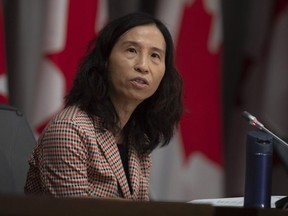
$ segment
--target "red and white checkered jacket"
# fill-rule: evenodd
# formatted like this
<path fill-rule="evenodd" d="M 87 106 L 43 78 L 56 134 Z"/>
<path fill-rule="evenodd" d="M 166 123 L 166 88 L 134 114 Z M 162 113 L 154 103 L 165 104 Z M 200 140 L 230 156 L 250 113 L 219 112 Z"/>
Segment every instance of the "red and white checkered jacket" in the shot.
<path fill-rule="evenodd" d="M 62 111 L 49 123 L 44 132 L 39 138 L 37 146 L 34 149 L 31 157 L 29 161 L 30 166 L 25 187 L 25 194 L 48 194 L 56 197 L 77 196 L 86 196 L 108 198 L 117 198 L 121 197 L 126 199 L 141 200 L 149 200 L 148 194 L 151 159 L 151 155 L 139 157 L 137 153 L 133 147 L 129 147 L 129 170 L 132 189 L 132 193 L 130 193 L 129 187 L 118 148 L 112 133 L 100 127 L 102 122 L 99 118 L 95 118 L 95 128 L 92 121 L 85 112 L 81 111 L 77 106 L 67 108 Z"/>

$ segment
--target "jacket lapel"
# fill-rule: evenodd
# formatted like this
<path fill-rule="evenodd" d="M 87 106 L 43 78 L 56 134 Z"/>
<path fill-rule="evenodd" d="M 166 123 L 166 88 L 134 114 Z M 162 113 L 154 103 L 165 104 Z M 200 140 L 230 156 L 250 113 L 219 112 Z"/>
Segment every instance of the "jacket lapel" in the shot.
<path fill-rule="evenodd" d="M 131 146 L 129 148 L 129 166 L 130 180 L 132 188 L 132 195 L 133 199 L 137 199 L 139 191 L 139 187 L 140 169 L 140 163 L 139 158 L 135 149 Z"/>
<path fill-rule="evenodd" d="M 102 130 L 98 132 L 96 132 L 96 138 L 99 144 L 103 151 L 103 153 L 113 172 L 118 182 L 123 194 L 124 198 L 131 199 L 131 195 L 128 184 L 124 169 L 122 163 L 119 151 L 113 135 L 112 134 L 112 133 L 106 130 Z"/>

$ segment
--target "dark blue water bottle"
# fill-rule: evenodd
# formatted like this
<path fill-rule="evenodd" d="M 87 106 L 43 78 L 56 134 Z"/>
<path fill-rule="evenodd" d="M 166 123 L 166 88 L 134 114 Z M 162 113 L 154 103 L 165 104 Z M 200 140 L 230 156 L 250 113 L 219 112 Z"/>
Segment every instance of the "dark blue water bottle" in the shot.
<path fill-rule="evenodd" d="M 271 190 L 272 168 L 273 140 L 273 137 L 270 135 L 261 131 L 252 131 L 247 134 L 246 153 L 246 167 L 245 184 L 244 207 L 261 208 L 270 208 L 271 204 Z"/>

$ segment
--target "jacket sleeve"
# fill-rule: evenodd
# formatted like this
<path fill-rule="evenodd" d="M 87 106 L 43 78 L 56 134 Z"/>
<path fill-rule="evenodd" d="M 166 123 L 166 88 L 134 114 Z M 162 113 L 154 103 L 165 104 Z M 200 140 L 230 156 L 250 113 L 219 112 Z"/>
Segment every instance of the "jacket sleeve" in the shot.
<path fill-rule="evenodd" d="M 88 154 L 85 145 L 87 138 L 84 131 L 74 122 L 65 120 L 58 120 L 50 124 L 40 142 L 41 150 L 38 154 L 40 173 L 43 191 L 46 194 L 50 194 L 57 197 L 70 196 L 87 196 L 89 190 L 90 192 L 87 174 L 87 162 Z"/>

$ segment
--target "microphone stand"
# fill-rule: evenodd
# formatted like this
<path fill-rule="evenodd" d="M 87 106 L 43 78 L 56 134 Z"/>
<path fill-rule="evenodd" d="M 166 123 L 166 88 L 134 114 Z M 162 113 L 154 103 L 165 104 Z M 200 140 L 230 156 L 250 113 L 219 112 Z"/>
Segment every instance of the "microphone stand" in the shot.
<path fill-rule="evenodd" d="M 250 114 L 249 112 L 245 111 L 244 111 L 242 115 L 247 121 L 248 119 L 249 124 L 258 128 L 259 129 L 264 131 L 271 135 L 282 144 L 285 145 L 288 149 L 288 144 L 283 140 L 272 132 L 265 127 L 262 123 L 258 121 L 256 117 Z"/>

